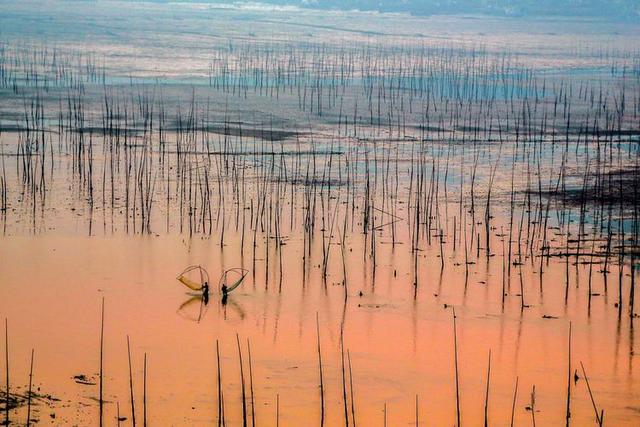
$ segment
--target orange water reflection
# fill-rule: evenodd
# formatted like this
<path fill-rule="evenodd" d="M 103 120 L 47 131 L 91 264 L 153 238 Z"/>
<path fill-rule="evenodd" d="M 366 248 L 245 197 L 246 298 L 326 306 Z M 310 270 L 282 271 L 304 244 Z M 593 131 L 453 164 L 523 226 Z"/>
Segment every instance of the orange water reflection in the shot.
<path fill-rule="evenodd" d="M 341 329 L 352 362 L 356 420 L 359 425 L 382 425 L 386 403 L 388 425 L 406 425 L 415 421 L 415 396 L 419 395 L 419 418 L 422 425 L 452 425 L 455 421 L 455 394 L 451 305 L 457 307 L 462 420 L 482 420 L 488 350 L 492 350 L 489 418 L 492 425 L 509 425 L 515 377 L 520 378 L 515 414 L 517 424 L 530 422 L 529 402 L 532 385 L 536 384 L 536 422 L 543 426 L 563 423 L 567 377 L 567 332 L 569 319 L 573 324 L 573 370 L 584 362 L 598 406 L 605 409 L 605 419 L 609 425 L 636 425 L 640 418 L 637 357 L 628 317 L 618 320 L 614 294 L 594 297 L 588 314 L 586 286 L 577 287 L 573 268 L 567 309 L 563 303 L 564 265 L 552 263 L 545 273 L 543 293 L 538 289 L 538 276 L 529 266 L 522 269 L 529 307 L 521 312 L 516 290 L 512 289 L 503 310 L 500 303 L 501 281 L 499 259 L 473 267 L 465 291 L 463 267 L 446 266 L 441 278 L 436 255 L 426 252 L 417 297 L 413 299 L 410 259 L 397 246 L 393 256 L 391 245 L 381 245 L 374 288 L 368 264 L 355 262 L 362 252 L 353 250 L 348 275 L 350 299 L 343 305 L 340 265 L 334 264 L 325 287 L 318 268 L 312 268 L 303 286 L 301 262 L 287 262 L 280 293 L 275 272 L 266 286 L 262 267 L 232 295 L 224 307 L 214 294 L 199 323 L 176 312 L 189 295 L 174 277 L 188 264 L 205 264 L 213 277 L 239 263 L 239 249 L 234 239 L 222 252 L 214 240 L 173 237 L 110 237 L 102 239 L 55 236 L 4 237 L 0 249 L 0 314 L 9 318 L 11 379 L 13 388 L 27 385 L 30 348 L 35 348 L 35 384 L 62 400 L 51 407 L 37 406 L 39 420 L 46 420 L 55 412 L 55 423 L 96 424 L 98 416 L 98 386 L 76 384 L 72 377 L 81 373 L 96 380 L 99 366 L 100 303 L 105 297 L 105 420 L 114 424 L 117 401 L 122 416 L 130 417 L 126 336 L 131 336 L 137 419 L 142 419 L 142 354 L 148 356 L 148 414 L 151 425 L 203 425 L 215 423 L 217 411 L 215 342 L 220 341 L 227 422 L 236 426 L 242 419 L 236 333 L 241 339 L 246 363 L 246 339 L 251 343 L 257 424 L 276 425 L 275 399 L 279 395 L 281 425 L 303 425 L 319 423 L 320 408 L 315 321 L 318 312 L 325 375 L 326 425 L 340 425 L 344 419 L 340 354 Z M 572 389 L 572 420 L 577 426 L 594 423 L 594 414 L 584 380 L 579 380 Z M 298 241 L 286 245 L 286 260 L 300 259 Z M 594 278 L 595 290 L 602 286 L 601 274 Z M 20 409 L 13 418 L 25 418 L 27 409 Z M 199 307 L 189 306 L 186 314 L 198 314 Z"/>

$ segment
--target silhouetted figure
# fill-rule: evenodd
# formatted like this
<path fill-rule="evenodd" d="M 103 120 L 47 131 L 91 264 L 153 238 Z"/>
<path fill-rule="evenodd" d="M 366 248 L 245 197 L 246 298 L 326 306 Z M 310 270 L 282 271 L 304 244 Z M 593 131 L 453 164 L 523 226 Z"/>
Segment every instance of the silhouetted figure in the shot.
<path fill-rule="evenodd" d="M 203 298 L 205 305 L 208 303 L 209 297 L 209 287 L 208 282 L 205 281 L 202 287 Z"/>

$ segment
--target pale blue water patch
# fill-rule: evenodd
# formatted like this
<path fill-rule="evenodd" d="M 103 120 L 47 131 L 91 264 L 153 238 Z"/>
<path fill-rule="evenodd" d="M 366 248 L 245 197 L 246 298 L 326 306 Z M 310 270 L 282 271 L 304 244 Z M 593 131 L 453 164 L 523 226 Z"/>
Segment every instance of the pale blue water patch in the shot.
<path fill-rule="evenodd" d="M 572 67 L 552 68 L 540 69 L 535 72 L 541 76 L 551 76 L 559 78 L 564 78 L 577 77 L 584 78 L 586 77 L 594 79 L 603 78 L 611 78 L 622 77 L 623 71 L 629 76 L 638 76 L 638 70 L 634 67 L 628 64 L 620 63 L 613 70 L 611 64 L 605 65 L 581 66 Z"/>
<path fill-rule="evenodd" d="M 138 76 L 106 75 L 104 80 L 104 84 L 113 86 L 130 85 L 178 85 L 201 86 L 209 86 L 210 82 L 208 77 L 196 76 L 178 76 L 174 77 L 146 76 Z"/>
<path fill-rule="evenodd" d="M 446 75 L 423 75 L 405 76 L 400 79 L 394 78 L 362 77 L 340 77 L 332 78 L 309 75 L 297 76 L 303 80 L 300 84 L 310 86 L 320 84 L 326 87 L 333 85 L 352 87 L 380 86 L 384 85 L 393 89 L 408 92 L 412 91 L 426 93 L 431 91 L 431 95 L 440 98 L 460 98 L 486 100 L 504 100 L 514 97 L 518 98 L 531 96 L 535 94 L 532 88 L 523 86 L 517 82 L 515 75 L 506 76 L 490 75 L 481 80 L 473 78 L 456 78 Z M 261 72 L 238 75 L 231 74 L 207 76 L 140 76 L 106 75 L 103 82 L 108 85 L 136 84 L 141 85 L 153 85 L 157 84 L 226 87 L 231 89 L 238 86 L 242 89 L 246 88 L 252 91 L 261 87 L 265 90 L 276 86 L 296 86 L 294 79 L 290 80 L 286 77 L 276 78 Z"/>

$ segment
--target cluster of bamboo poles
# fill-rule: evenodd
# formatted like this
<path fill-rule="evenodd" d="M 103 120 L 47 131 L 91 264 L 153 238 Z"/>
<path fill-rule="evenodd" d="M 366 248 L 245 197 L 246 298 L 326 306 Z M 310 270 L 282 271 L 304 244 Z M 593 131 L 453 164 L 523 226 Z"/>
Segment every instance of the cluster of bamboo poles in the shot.
<path fill-rule="evenodd" d="M 341 264 L 347 298 L 346 249 L 351 237 L 363 236 L 363 259 L 370 259 L 375 278 L 379 241 L 389 238 L 393 245 L 410 242 L 416 292 L 419 285 L 420 255 L 426 247 L 437 247 L 441 269 L 446 267 L 451 251 L 461 254 L 467 275 L 471 265 L 502 250 L 503 283 L 509 287 L 514 270 L 520 276 L 524 262 L 537 263 L 540 279 L 551 257 L 565 258 L 567 298 L 570 259 L 589 265 L 589 295 L 594 264 L 606 277 L 613 265 L 618 265 L 618 308 L 622 312 L 624 268 L 633 268 L 637 254 L 640 169 L 636 126 L 640 107 L 640 73 L 618 70 L 618 57 L 608 57 L 612 72 L 593 80 L 543 77 L 508 53 L 496 55 L 480 48 L 363 46 L 245 45 L 217 53 L 211 71 L 211 89 L 193 88 L 189 96 L 168 94 L 162 84 L 94 84 L 100 60 L 79 54 L 3 47 L 2 64 L 15 82 L 22 82 L 33 67 L 55 73 L 62 64 L 86 77 L 76 86 L 50 84 L 46 89 L 23 84 L 19 95 L 24 113 L 16 122 L 17 132 L 3 134 L 2 152 L 1 205 L 5 229 L 10 211 L 29 215 L 33 229 L 46 222 L 47 207 L 60 198 L 49 185 L 57 179 L 70 179 L 75 198 L 81 201 L 91 235 L 100 218 L 103 232 L 149 233 L 163 231 L 216 236 L 223 248 L 230 232 L 240 237 L 241 253 L 252 252 L 254 270 L 262 249 L 266 274 L 275 269 L 282 284 L 282 259 L 286 239 L 299 235 L 303 242 L 303 266 L 313 265 L 313 247 L 319 246 L 323 277 L 327 277 L 332 258 Z M 233 109 L 244 105 L 250 92 L 254 98 L 273 96 L 271 103 L 302 112 L 308 124 L 292 124 L 272 113 L 247 121 L 255 112 Z M 634 316 L 634 286 L 629 286 L 629 315 Z M 4 164 L 9 155 L 15 158 L 14 168 Z M 521 288 L 521 307 L 528 306 Z M 213 101 L 223 95 L 224 107 Z M 331 256 L 339 245 L 340 256 Z M 14 182 L 7 169 L 17 174 Z"/>
<path fill-rule="evenodd" d="M 65 48 L 50 47 L 46 45 L 15 41 L 13 42 L 0 42 L 0 87 L 11 90 L 15 95 L 29 88 L 38 88 L 46 92 L 52 89 L 64 87 L 82 90 L 86 83 L 106 83 L 106 71 L 104 62 L 95 53 Z"/>

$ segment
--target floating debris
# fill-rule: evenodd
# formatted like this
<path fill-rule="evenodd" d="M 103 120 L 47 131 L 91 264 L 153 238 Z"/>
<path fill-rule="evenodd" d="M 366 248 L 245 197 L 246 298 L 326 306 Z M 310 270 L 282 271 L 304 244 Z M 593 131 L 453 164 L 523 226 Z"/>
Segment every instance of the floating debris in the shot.
<path fill-rule="evenodd" d="M 74 381 L 79 384 L 84 385 L 94 385 L 97 383 L 96 382 L 88 378 L 86 375 L 82 374 L 78 374 L 73 377 Z"/>

